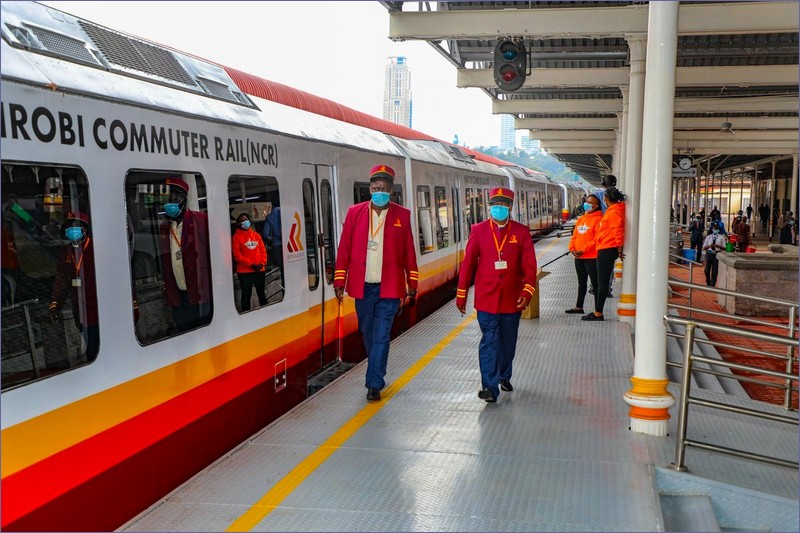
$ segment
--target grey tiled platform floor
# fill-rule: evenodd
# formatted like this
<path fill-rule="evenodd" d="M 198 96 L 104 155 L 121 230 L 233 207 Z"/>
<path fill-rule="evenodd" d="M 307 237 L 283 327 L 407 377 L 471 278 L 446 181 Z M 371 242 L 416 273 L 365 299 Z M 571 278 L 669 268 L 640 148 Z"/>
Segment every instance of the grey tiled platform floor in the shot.
<path fill-rule="evenodd" d="M 257 531 L 664 531 L 652 466 L 666 466 L 673 458 L 675 437 L 659 438 L 631 433 L 623 395 L 630 387 L 633 354 L 629 327 L 615 320 L 587 323 L 562 311 L 574 304 L 575 288 L 573 263 L 567 256 L 546 268 L 553 273 L 541 281 L 541 319 L 522 321 L 513 378 L 514 392 L 502 394 L 497 404 L 487 404 L 475 397 L 480 385 L 477 357 L 480 330 L 475 320 L 409 383 L 383 404 L 380 410 L 253 529 Z M 364 406 L 364 362 L 207 469 L 125 526 L 128 531 L 222 531 Z M 686 460 L 693 473 L 789 497 L 797 497 L 797 472 L 724 458 L 692 450 Z M 387 380 L 390 384 L 464 320 L 450 304 L 392 343 Z M 712 414 L 698 424 L 704 437 L 726 436 L 731 432 Z M 547 249 L 547 240 L 537 247 L 542 263 L 565 252 L 568 239 L 560 239 Z M 770 445 L 789 455 L 798 449 L 796 436 L 778 435 Z M 614 299 L 607 301 L 606 317 L 616 317 Z M 745 433 L 764 431 L 750 427 Z"/>

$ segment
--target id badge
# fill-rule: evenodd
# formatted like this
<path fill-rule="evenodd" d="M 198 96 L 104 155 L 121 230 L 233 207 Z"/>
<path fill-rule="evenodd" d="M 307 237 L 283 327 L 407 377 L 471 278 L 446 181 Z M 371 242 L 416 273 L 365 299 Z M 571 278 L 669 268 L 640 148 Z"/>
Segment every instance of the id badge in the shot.
<path fill-rule="evenodd" d="M 81 285 L 81 279 L 77 278 L 76 278 L 72 280 L 72 286 L 75 287 L 80 287 Z"/>
<path fill-rule="evenodd" d="M 180 250 L 176 251 L 175 256 L 176 260 L 181 260 L 182 258 L 182 252 L 183 251 Z"/>
<path fill-rule="evenodd" d="M 507 269 L 507 262 L 505 261 L 496 261 L 495 264 L 495 269 L 498 270 L 503 270 Z"/>
<path fill-rule="evenodd" d="M 375 251 L 378 250 L 378 243 L 375 241 L 370 240 L 369 242 L 368 240 L 368 249 L 371 250 Z"/>

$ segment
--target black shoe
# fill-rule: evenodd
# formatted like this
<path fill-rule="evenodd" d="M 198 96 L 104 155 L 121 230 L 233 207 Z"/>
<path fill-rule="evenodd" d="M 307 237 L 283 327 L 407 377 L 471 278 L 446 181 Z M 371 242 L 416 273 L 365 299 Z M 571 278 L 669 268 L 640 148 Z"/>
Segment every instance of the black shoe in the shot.
<path fill-rule="evenodd" d="M 368 391 L 366 397 L 367 401 L 372 402 L 376 402 L 381 400 L 381 395 L 379 390 L 375 388 L 368 388 Z"/>
<path fill-rule="evenodd" d="M 478 394 L 479 398 L 486 401 L 488 403 L 494 403 L 498 400 L 495 395 L 491 389 L 482 389 Z"/>
<path fill-rule="evenodd" d="M 596 315 L 592 312 L 591 312 L 581 318 L 584 321 L 604 321 L 604 316 L 602 315 L 598 316 Z"/>
<path fill-rule="evenodd" d="M 514 390 L 510 380 L 500 380 L 500 389 L 504 391 L 510 392 Z"/>
<path fill-rule="evenodd" d="M 584 309 L 582 308 L 574 308 L 566 310 L 565 309 L 565 313 L 570 314 L 582 314 L 584 313 Z"/>

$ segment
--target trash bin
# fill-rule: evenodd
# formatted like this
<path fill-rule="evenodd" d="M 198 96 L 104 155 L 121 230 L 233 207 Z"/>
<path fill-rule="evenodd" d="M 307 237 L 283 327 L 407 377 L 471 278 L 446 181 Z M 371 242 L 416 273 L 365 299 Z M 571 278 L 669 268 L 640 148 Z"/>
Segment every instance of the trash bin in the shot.
<path fill-rule="evenodd" d="M 696 261 L 696 250 L 694 249 L 683 249 L 682 253 L 684 258 L 688 259 L 692 261 Z"/>
<path fill-rule="evenodd" d="M 735 250 L 735 244 L 731 242 L 727 242 L 726 245 L 726 252 L 734 252 Z"/>
<path fill-rule="evenodd" d="M 757 248 L 755 247 L 757 246 L 750 244 L 752 245 L 748 245 L 746 249 L 746 253 L 755 253 Z"/>

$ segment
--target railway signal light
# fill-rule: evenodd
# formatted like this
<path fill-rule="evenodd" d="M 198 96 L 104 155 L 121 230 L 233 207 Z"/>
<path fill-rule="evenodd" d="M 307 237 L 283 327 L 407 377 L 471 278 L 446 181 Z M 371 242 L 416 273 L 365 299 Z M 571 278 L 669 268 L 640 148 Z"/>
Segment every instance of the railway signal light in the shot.
<path fill-rule="evenodd" d="M 511 38 L 503 38 L 498 41 L 494 51 L 494 79 L 499 89 L 509 92 L 515 91 L 522 87 L 526 79 L 527 63 L 527 53 L 524 45 L 521 40 L 515 40 Z"/>

